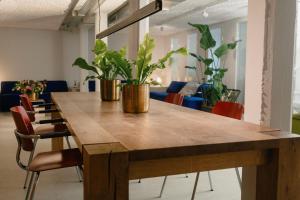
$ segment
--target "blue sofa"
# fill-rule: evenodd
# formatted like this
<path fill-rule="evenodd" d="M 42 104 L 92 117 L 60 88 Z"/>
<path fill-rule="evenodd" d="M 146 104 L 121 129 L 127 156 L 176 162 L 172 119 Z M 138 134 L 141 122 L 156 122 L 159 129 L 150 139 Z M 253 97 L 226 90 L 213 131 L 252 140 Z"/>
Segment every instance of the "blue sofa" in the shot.
<path fill-rule="evenodd" d="M 195 95 L 193 96 L 185 96 L 183 102 L 183 106 L 186 107 L 194 109 L 201 110 L 202 108 L 202 104 L 203 104 L 205 100 L 202 95 L 202 92 L 204 88 L 209 87 L 209 85 L 207 84 L 204 84 L 200 85 Z M 157 100 L 164 101 L 168 93 L 177 93 L 188 83 L 186 82 L 172 81 L 170 85 L 167 89 L 166 92 L 161 92 L 151 91 L 150 93 L 150 97 Z"/>
<path fill-rule="evenodd" d="M 20 104 L 20 100 L 19 97 L 20 93 L 18 92 L 12 91 L 17 81 L 4 81 L 2 82 L 1 83 L 0 104 L 0 112 L 7 112 L 12 107 Z M 66 92 L 68 91 L 68 87 L 67 82 L 62 80 L 57 80 L 59 81 L 47 81 L 47 86 L 43 93 L 43 94 L 40 95 L 40 98 L 45 100 L 48 104 L 51 100 L 51 92 Z"/>

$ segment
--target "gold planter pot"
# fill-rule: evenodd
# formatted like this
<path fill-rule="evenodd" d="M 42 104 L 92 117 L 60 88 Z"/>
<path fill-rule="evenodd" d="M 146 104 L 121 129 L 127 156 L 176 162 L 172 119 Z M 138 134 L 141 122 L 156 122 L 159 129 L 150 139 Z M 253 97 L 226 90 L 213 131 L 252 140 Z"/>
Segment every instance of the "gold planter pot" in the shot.
<path fill-rule="evenodd" d="M 123 111 L 127 113 L 143 113 L 148 112 L 150 100 L 150 89 L 149 84 L 145 84 L 141 85 L 124 85 L 123 88 L 122 95 L 122 99 Z"/>
<path fill-rule="evenodd" d="M 118 101 L 120 98 L 120 93 L 121 81 L 119 80 L 100 80 L 100 84 L 101 98 L 103 101 Z"/>
<path fill-rule="evenodd" d="M 28 95 L 28 96 L 31 101 L 35 101 L 39 98 L 39 94 L 33 92 L 32 94 Z"/>

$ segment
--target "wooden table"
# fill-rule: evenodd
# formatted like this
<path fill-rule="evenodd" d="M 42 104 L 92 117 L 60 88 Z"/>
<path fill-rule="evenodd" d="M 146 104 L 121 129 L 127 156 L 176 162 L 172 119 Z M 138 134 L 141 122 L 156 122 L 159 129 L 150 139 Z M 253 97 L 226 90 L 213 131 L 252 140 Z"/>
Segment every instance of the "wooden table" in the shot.
<path fill-rule="evenodd" d="M 61 112 L 61 116 L 65 118 L 78 146 L 82 151 L 84 163 L 84 200 L 128 200 L 129 180 L 135 179 L 161 176 L 237 167 L 243 167 L 242 200 L 300 200 L 300 150 L 300 138 L 295 135 L 284 133 L 244 122 L 178 106 L 152 100 L 149 113 L 143 114 L 127 114 L 122 112 L 121 102 L 101 102 L 99 93 L 52 93 L 53 100 Z"/>

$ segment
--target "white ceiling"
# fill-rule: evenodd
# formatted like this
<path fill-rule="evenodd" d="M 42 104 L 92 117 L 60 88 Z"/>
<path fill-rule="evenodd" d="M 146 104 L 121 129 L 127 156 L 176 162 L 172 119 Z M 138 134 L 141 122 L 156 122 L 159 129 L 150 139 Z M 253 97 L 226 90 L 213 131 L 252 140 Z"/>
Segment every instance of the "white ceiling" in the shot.
<path fill-rule="evenodd" d="M 10 27 L 33 28 L 42 29 L 57 30 L 61 24 L 65 14 L 65 10 L 67 10 L 71 0 L 0 0 L 0 27 Z"/>
<path fill-rule="evenodd" d="M 177 3 L 172 6 L 166 11 L 164 10 L 150 17 L 150 22 L 151 26 L 150 30 L 153 35 L 169 35 L 178 32 L 191 29 L 191 27 L 186 23 L 190 22 L 194 23 L 211 24 L 219 23 L 225 21 L 237 18 L 242 18 L 247 16 L 248 12 L 248 0 L 187 0 Z M 207 12 L 208 16 L 204 17 L 203 12 Z"/>

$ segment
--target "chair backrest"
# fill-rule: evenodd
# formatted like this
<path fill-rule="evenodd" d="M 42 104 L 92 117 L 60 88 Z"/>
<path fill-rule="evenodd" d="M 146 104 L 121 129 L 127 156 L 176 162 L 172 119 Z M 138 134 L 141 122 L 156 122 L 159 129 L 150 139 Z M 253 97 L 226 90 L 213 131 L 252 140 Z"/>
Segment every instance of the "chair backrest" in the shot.
<path fill-rule="evenodd" d="M 166 102 L 178 105 L 182 105 L 183 103 L 184 96 L 180 94 L 176 93 L 169 93 L 165 99 L 165 103 Z"/>
<path fill-rule="evenodd" d="M 219 103 L 218 101 L 214 107 L 213 106 L 212 113 L 228 117 L 236 119 L 241 120 L 242 117 L 244 112 L 244 106 L 238 103 L 229 102 L 225 102 L 219 101 Z"/>
<path fill-rule="evenodd" d="M 32 135 L 34 134 L 34 130 L 32 126 L 31 122 L 27 113 L 25 109 L 21 106 L 15 106 L 17 107 L 13 107 L 10 109 L 15 123 L 16 129 L 16 131 L 24 135 Z M 21 146 L 24 151 L 32 151 L 33 149 L 33 143 L 32 139 L 22 138 L 16 135 Z"/>
<path fill-rule="evenodd" d="M 33 105 L 32 107 L 32 103 L 29 98 L 28 95 L 24 94 L 20 95 L 21 104 L 25 109 L 27 111 L 31 111 L 33 112 L 34 110 Z M 28 114 L 31 122 L 34 122 L 35 120 L 35 114 L 33 113 L 30 113 Z"/>

